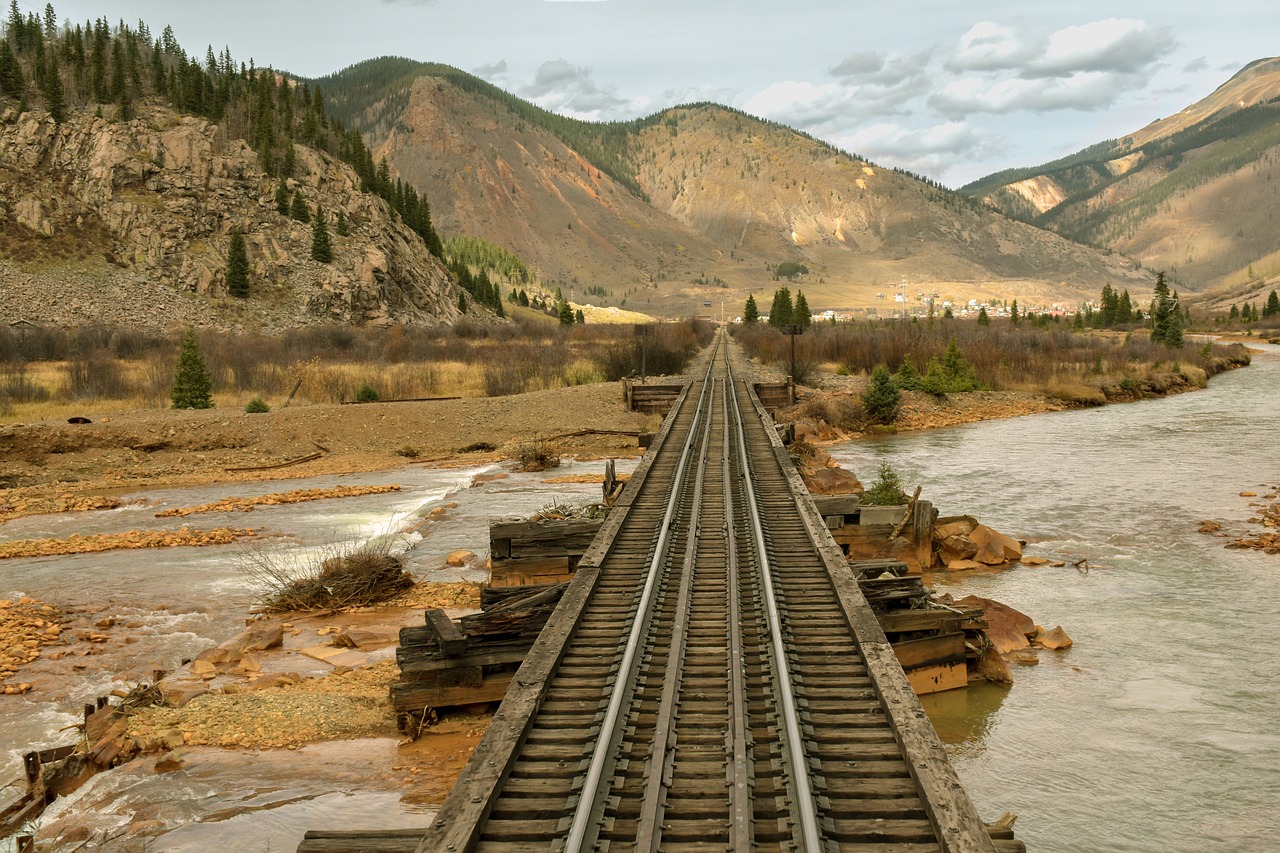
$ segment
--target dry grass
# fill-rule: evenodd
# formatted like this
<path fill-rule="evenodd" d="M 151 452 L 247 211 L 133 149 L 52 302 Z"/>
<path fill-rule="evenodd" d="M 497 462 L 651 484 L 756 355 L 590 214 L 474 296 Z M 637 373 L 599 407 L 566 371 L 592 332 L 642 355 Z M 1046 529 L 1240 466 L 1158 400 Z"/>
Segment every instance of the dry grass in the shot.
<path fill-rule="evenodd" d="M 368 384 L 384 400 L 445 396 L 471 397 L 496 396 L 605 381 L 612 373 L 633 370 L 635 339 L 630 326 L 564 327 L 528 322 L 489 327 L 463 322 L 450 329 L 319 327 L 273 336 L 200 332 L 199 343 L 213 380 L 215 405 L 241 408 L 254 397 L 278 407 L 298 386 L 293 404 L 354 401 L 360 388 Z M 99 412 L 167 406 L 177 355 L 177 336 L 165 337 L 124 330 L 104 328 L 72 331 L 0 329 L 0 416 L 24 420 L 59 419 L 81 414 L 89 403 Z M 650 352 L 650 373 L 680 371 L 709 334 L 697 323 L 662 324 Z"/>

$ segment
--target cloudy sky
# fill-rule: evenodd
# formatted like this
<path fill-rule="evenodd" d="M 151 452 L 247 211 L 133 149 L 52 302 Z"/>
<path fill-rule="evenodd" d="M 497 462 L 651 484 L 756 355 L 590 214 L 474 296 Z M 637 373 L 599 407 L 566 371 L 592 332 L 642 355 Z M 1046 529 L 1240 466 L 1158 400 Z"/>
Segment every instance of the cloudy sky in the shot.
<path fill-rule="evenodd" d="M 202 57 L 206 46 L 305 76 L 321 76 L 377 55 L 397 55 L 458 66 L 555 112 L 595 120 L 628 119 L 680 103 L 711 100 L 789 125 L 878 163 L 910 169 L 954 187 L 1003 168 L 1036 165 L 1135 129 L 1179 110 L 1208 94 L 1250 61 L 1279 53 L 1280 5 L 1273 0 L 1231 0 L 1192 4 L 1159 0 L 1075 0 L 1045 4 L 1004 0 L 880 0 L 772 0 L 207 0 L 66 0 L 52 4 L 60 20 L 146 21 L 156 34 L 169 24 L 186 50 Z M 43 1 L 19 0 L 20 9 L 43 11 Z"/>

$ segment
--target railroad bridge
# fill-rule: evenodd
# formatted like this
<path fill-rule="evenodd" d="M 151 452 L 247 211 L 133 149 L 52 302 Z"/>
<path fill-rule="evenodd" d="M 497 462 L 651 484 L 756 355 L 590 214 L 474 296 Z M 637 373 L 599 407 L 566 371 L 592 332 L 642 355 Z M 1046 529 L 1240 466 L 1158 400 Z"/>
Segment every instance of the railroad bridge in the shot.
<path fill-rule="evenodd" d="M 1026 850 L 1010 831 L 984 827 L 844 558 L 827 531 L 769 418 L 747 383 L 733 376 L 731 345 L 722 331 L 686 388 L 578 568 L 565 596 L 523 663 L 481 742 L 430 827 L 411 831 L 309 832 L 299 853 L 334 851 L 457 853 L 464 851 L 757 851 L 1002 851 Z"/>

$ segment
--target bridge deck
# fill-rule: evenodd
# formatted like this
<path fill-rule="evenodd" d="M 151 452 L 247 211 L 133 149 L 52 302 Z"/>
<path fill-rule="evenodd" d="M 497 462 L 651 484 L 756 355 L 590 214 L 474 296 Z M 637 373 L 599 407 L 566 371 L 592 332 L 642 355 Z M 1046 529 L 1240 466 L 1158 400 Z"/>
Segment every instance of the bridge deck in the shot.
<path fill-rule="evenodd" d="M 299 851 L 352 850 L 406 851 L 663 850 L 989 851 L 1022 849 L 1011 837 L 993 841 L 964 790 L 843 557 L 827 531 L 758 399 L 728 372 L 726 343 L 711 356 L 707 376 L 684 392 L 575 574 L 575 579 L 517 675 L 483 739 L 426 835 L 362 836 L 311 833 Z"/>

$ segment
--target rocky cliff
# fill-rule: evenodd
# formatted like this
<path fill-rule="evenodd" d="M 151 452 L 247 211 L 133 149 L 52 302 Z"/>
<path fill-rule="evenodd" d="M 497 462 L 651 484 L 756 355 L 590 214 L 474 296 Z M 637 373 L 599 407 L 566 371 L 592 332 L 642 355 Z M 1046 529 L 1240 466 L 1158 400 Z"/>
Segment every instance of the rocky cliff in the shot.
<path fill-rule="evenodd" d="M 457 286 L 445 268 L 379 198 L 361 191 L 359 179 L 349 167 L 302 145 L 294 148 L 296 165 L 288 191 L 300 190 L 314 214 L 317 204 L 326 210 L 335 258 L 328 265 L 310 260 L 312 227 L 278 213 L 275 204 L 276 181 L 259 167 L 257 157 L 242 139 L 232 139 L 216 124 L 149 106 L 130 121 L 111 121 L 81 109 L 60 123 L 41 110 L 0 113 L 0 307 L 9 318 L 67 324 L 91 320 L 157 327 L 190 323 L 270 329 L 330 321 L 366 324 L 434 324 L 457 319 Z M 229 236 L 234 227 L 244 233 L 251 270 L 250 298 L 229 297 L 225 277 Z M 349 237 L 336 235 L 333 218 L 342 210 L 349 225 Z"/>

